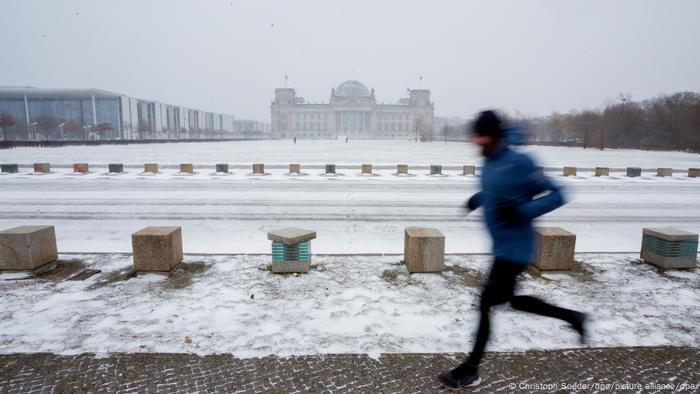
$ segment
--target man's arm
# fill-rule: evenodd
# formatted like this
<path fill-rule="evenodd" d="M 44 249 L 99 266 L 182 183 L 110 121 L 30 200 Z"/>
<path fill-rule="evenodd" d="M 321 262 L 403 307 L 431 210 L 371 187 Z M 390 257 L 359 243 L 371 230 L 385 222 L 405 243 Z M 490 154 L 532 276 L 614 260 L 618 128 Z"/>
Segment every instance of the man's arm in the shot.
<path fill-rule="evenodd" d="M 547 178 L 543 173 L 532 161 L 528 159 L 525 165 L 525 175 L 528 180 L 528 187 L 530 188 L 532 195 L 537 195 L 546 192 L 550 193 L 532 200 L 517 207 L 517 214 L 522 217 L 531 220 L 554 210 L 566 204 L 560 187 Z"/>

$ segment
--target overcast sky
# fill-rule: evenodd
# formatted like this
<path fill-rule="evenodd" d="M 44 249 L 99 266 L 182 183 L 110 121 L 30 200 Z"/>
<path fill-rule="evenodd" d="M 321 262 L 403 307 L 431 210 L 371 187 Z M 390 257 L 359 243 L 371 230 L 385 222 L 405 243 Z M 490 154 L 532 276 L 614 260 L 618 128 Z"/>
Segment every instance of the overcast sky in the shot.
<path fill-rule="evenodd" d="M 469 117 L 481 108 L 494 107 L 536 115 L 600 105 L 624 92 L 637 99 L 684 90 L 700 91 L 700 1 L 610 1 L 427 1 L 330 0 L 308 1 L 187 1 L 3 0 L 0 4 L 0 85 L 25 85 L 38 87 L 95 88 L 247 118 L 269 121 L 269 107 L 275 88 L 284 86 L 284 74 L 289 75 L 288 85 L 308 101 L 327 102 L 331 88 L 350 78 L 361 81 L 369 88 L 374 87 L 379 102 L 395 102 L 406 94 L 406 88 L 417 88 L 421 75 L 423 88 L 431 89 L 437 115 Z"/>

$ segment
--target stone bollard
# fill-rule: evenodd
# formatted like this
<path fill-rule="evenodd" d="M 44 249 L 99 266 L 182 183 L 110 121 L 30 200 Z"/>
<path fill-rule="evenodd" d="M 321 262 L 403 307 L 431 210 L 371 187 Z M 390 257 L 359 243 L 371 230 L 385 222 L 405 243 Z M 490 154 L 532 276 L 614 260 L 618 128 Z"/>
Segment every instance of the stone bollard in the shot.
<path fill-rule="evenodd" d="M 431 228 L 409 227 L 405 229 L 404 246 L 404 261 L 410 273 L 421 272 L 442 272 L 444 268 L 445 236 L 437 229 Z"/>
<path fill-rule="evenodd" d="M 536 253 L 535 257 L 534 264 L 539 270 L 569 270 L 573 267 L 576 239 L 576 235 L 558 227 L 535 227 L 535 234 Z"/>
<path fill-rule="evenodd" d="M 144 164 L 144 173 L 152 173 L 154 174 L 158 173 L 158 164 L 156 163 L 148 163 Z"/>
<path fill-rule="evenodd" d="M 576 176 L 577 174 L 577 168 L 575 167 L 564 167 L 563 170 L 563 175 L 566 176 Z"/>
<path fill-rule="evenodd" d="M 440 165 L 430 165 L 430 175 L 442 175 L 442 166 Z"/>
<path fill-rule="evenodd" d="M 301 174 L 300 165 L 301 164 L 289 164 L 289 174 L 294 174 L 299 175 Z"/>
<path fill-rule="evenodd" d="M 18 165 L 16 164 L 3 164 L 1 165 L 0 166 L 0 172 L 7 173 L 18 173 Z"/>
<path fill-rule="evenodd" d="M 216 164 L 215 169 L 216 173 L 224 173 L 228 174 L 229 172 L 229 168 L 228 164 L 224 163 L 218 163 L 220 164 Z"/>
<path fill-rule="evenodd" d="M 264 164 L 260 163 L 256 164 L 253 164 L 253 174 L 256 175 L 264 175 L 265 171 L 264 170 Z"/>
<path fill-rule="evenodd" d="M 73 165 L 73 172 L 76 173 L 82 173 L 84 174 L 89 172 L 89 165 L 86 163 L 76 163 L 74 164 Z"/>
<path fill-rule="evenodd" d="M 397 167 L 397 175 L 408 175 L 408 165 L 406 164 L 398 164 Z"/>
<path fill-rule="evenodd" d="M 627 177 L 640 177 L 641 175 L 641 168 L 637 167 L 627 167 Z"/>
<path fill-rule="evenodd" d="M 325 175 L 335 175 L 336 173 L 336 165 L 334 164 L 326 164 L 325 167 Z"/>
<path fill-rule="evenodd" d="M 124 172 L 124 168 L 123 164 L 119 163 L 113 163 L 108 165 L 108 172 L 111 173 L 122 173 Z"/>
<path fill-rule="evenodd" d="M 50 173 L 50 164 L 48 163 L 35 163 L 34 162 L 33 167 L 35 173 Z"/>
<path fill-rule="evenodd" d="M 132 234 L 132 246 L 133 252 L 134 270 L 139 271 L 171 271 L 182 262 L 183 256 L 182 238 L 181 227 L 177 226 L 156 226 L 152 227 L 147 227 L 137 232 Z"/>
<path fill-rule="evenodd" d="M 642 242 L 641 259 L 664 269 L 689 268 L 694 268 L 697 260 L 698 240 L 698 234 L 685 231 L 670 227 L 662 228 L 644 228 Z"/>
<path fill-rule="evenodd" d="M 697 178 L 695 177 L 700 177 L 700 168 L 689 168 L 688 171 L 688 177 Z"/>
<path fill-rule="evenodd" d="M 673 172 L 672 168 L 657 168 L 657 176 L 662 177 L 671 177 L 673 176 Z"/>
<path fill-rule="evenodd" d="M 310 241 L 316 238 L 316 231 L 308 230 L 297 228 L 286 228 L 272 231 L 267 234 L 267 238 L 272 241 L 272 273 L 305 273 L 309 271 L 311 258 L 310 247 Z"/>
<path fill-rule="evenodd" d="M 191 163 L 181 163 L 180 166 L 180 173 L 190 173 L 190 174 L 194 173 L 193 166 L 193 164 Z"/>
<path fill-rule="evenodd" d="M 595 175 L 596 177 L 605 176 L 609 176 L 610 169 L 607 167 L 596 167 L 595 170 Z"/>
<path fill-rule="evenodd" d="M 475 175 L 475 166 L 471 165 L 464 165 L 463 168 L 463 175 Z"/>
<path fill-rule="evenodd" d="M 361 171 L 363 175 L 372 175 L 373 171 L 373 167 L 372 164 L 362 164 L 361 167 Z"/>
<path fill-rule="evenodd" d="M 58 258 L 54 226 L 45 226 L 37 225 L 35 226 L 21 226 L 5 230 L 0 232 L 0 270 L 33 270 L 50 263 L 54 261 Z"/>

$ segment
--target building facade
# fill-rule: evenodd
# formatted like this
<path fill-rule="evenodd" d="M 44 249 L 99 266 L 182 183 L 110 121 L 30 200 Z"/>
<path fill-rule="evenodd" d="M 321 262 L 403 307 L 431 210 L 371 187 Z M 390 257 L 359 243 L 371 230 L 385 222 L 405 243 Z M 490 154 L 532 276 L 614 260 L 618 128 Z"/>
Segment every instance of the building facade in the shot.
<path fill-rule="evenodd" d="M 302 97 L 297 97 L 294 88 L 275 88 L 275 96 L 271 106 L 271 135 L 272 139 L 305 138 L 336 138 L 340 136 L 361 139 L 412 139 L 431 140 L 434 107 L 430 99 L 430 91 L 422 89 L 408 89 L 408 97 L 394 104 L 380 104 L 376 101 L 374 89 L 369 90 L 366 86 L 357 81 L 346 81 L 331 90 L 329 103 L 314 104 L 306 103 Z"/>
<path fill-rule="evenodd" d="M 132 97 L 117 93 L 94 89 L 42 89 L 30 87 L 0 87 L 0 140 L 109 140 L 170 139 L 210 139 L 235 137 L 234 116 L 209 112 Z"/>

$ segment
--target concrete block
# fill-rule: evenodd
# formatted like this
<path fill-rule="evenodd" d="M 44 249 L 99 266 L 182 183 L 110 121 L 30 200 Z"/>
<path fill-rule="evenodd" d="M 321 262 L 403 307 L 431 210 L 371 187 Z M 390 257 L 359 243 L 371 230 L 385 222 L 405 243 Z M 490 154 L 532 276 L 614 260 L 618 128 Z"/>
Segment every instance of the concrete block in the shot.
<path fill-rule="evenodd" d="M 300 164 L 289 164 L 289 174 L 295 174 L 300 175 L 301 173 Z"/>
<path fill-rule="evenodd" d="M 689 168 L 688 171 L 688 177 L 697 178 L 695 177 L 700 177 L 700 168 Z"/>
<path fill-rule="evenodd" d="M 610 170 L 608 167 L 596 167 L 595 170 L 595 175 L 596 177 L 603 176 L 609 176 Z"/>
<path fill-rule="evenodd" d="M 193 164 L 191 163 L 181 163 L 180 166 L 180 173 L 194 173 L 193 166 Z"/>
<path fill-rule="evenodd" d="M 108 172 L 111 173 L 122 173 L 124 172 L 124 168 L 123 164 L 119 163 L 113 163 L 108 165 Z"/>
<path fill-rule="evenodd" d="M 642 247 L 640 257 L 644 261 L 665 269 L 694 268 L 697 262 L 698 234 L 681 230 L 673 227 L 665 227 L 661 228 L 643 228 Z"/>
<path fill-rule="evenodd" d="M 82 173 L 84 174 L 89 172 L 89 165 L 86 163 L 76 163 L 74 164 L 73 165 L 73 172 L 76 173 Z"/>
<path fill-rule="evenodd" d="M 404 246 L 404 261 L 410 273 L 421 272 L 442 272 L 444 268 L 445 237 L 438 229 L 430 228 L 409 227 L 405 229 Z"/>
<path fill-rule="evenodd" d="M 35 163 L 34 162 L 33 167 L 35 173 L 50 173 L 50 164 L 48 163 Z"/>
<path fill-rule="evenodd" d="M 627 167 L 627 172 L 626 170 L 627 177 L 640 177 L 641 175 L 641 168 L 637 167 Z"/>
<path fill-rule="evenodd" d="M 156 163 L 148 163 L 144 164 L 144 173 L 158 173 L 158 164 Z"/>
<path fill-rule="evenodd" d="M 361 166 L 361 170 L 362 174 L 364 174 L 371 175 L 373 172 L 373 168 L 372 164 L 362 164 Z"/>
<path fill-rule="evenodd" d="M 564 167 L 563 170 L 563 175 L 566 176 L 576 176 L 577 174 L 577 168 L 575 167 Z"/>
<path fill-rule="evenodd" d="M 316 238 L 316 232 L 312 230 L 290 227 L 291 228 L 286 228 L 275 230 L 268 232 L 267 236 L 268 240 L 282 243 L 286 245 L 295 245 L 305 241 L 308 241 Z"/>
<path fill-rule="evenodd" d="M 397 174 L 402 175 L 400 174 L 407 175 L 408 173 L 408 165 L 406 164 L 398 164 L 397 167 Z"/>
<path fill-rule="evenodd" d="M 18 173 L 18 165 L 16 164 L 3 164 L 1 165 L 0 166 L 0 172 L 7 173 Z"/>
<path fill-rule="evenodd" d="M 0 270 L 32 270 L 52 262 L 58 258 L 55 231 L 54 226 L 39 226 L 21 226 L 2 231 L 0 231 Z"/>
<path fill-rule="evenodd" d="M 430 175 L 442 175 L 442 165 L 430 165 Z"/>
<path fill-rule="evenodd" d="M 657 176 L 664 177 L 671 177 L 673 176 L 673 172 L 672 168 L 657 168 Z"/>
<path fill-rule="evenodd" d="M 229 168 L 228 164 L 224 163 L 218 163 L 220 164 L 216 164 L 215 168 L 217 173 L 227 173 L 229 172 Z"/>
<path fill-rule="evenodd" d="M 325 167 L 325 174 L 336 174 L 336 165 L 334 164 L 326 164 Z"/>
<path fill-rule="evenodd" d="M 463 175 L 475 175 L 475 169 L 476 167 L 472 165 L 464 165 L 463 168 Z"/>
<path fill-rule="evenodd" d="M 535 227 L 535 231 L 536 253 L 534 261 L 534 265 L 541 270 L 569 270 L 573 267 L 576 239 L 576 235 L 558 227 Z"/>
<path fill-rule="evenodd" d="M 182 262 L 183 254 L 181 226 L 155 226 L 153 227 L 147 227 L 137 232 L 132 234 L 132 241 L 134 268 L 137 271 L 170 271 Z"/>
<path fill-rule="evenodd" d="M 265 173 L 264 168 L 264 164 L 262 163 L 256 163 L 258 164 L 253 164 L 253 174 L 259 175 L 263 175 Z"/>

